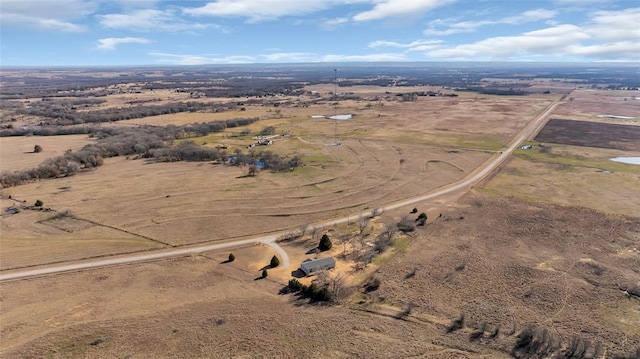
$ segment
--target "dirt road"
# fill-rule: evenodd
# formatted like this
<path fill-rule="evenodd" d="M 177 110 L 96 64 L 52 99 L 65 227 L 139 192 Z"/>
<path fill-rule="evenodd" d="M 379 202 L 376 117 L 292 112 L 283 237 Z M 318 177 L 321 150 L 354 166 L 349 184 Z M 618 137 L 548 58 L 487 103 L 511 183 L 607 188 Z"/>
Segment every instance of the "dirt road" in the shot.
<path fill-rule="evenodd" d="M 290 268 L 290 261 L 287 254 L 276 242 L 279 237 L 286 232 L 278 233 L 241 240 L 211 244 L 159 250 L 152 253 L 145 253 L 119 256 L 102 259 L 39 268 L 18 270 L 0 274 L 0 282 L 73 271 L 83 270 L 100 267 L 150 261 L 173 257 L 184 256 L 222 249 L 239 247 L 263 243 L 272 247 L 280 254 L 284 269 Z M 561 102 L 556 101 L 534 119 L 507 144 L 506 148 L 493 156 L 463 179 L 423 195 L 392 203 L 380 208 L 382 210 L 391 210 L 461 191 L 467 191 L 491 173 L 513 153 L 523 141 L 533 138 L 542 128 L 551 113 Z M 316 224 L 313 226 L 329 226 L 347 222 L 349 218 L 354 219 L 354 214 L 350 216 Z M 370 216 L 372 212 L 365 212 L 360 215 Z"/>

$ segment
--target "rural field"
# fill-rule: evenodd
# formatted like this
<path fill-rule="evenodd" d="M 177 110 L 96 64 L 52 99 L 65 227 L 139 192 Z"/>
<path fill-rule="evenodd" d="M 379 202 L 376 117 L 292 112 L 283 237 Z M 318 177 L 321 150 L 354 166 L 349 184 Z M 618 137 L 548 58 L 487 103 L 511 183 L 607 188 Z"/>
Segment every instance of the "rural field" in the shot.
<path fill-rule="evenodd" d="M 97 73 L 92 76 L 117 82 L 85 90 L 90 100 L 67 96 L 44 101 L 39 93 L 16 101 L 3 117 L 3 129 L 12 135 L 0 138 L 0 167 L 5 177 L 36 173 L 23 183 L 2 188 L 0 227 L 0 276 L 47 268 L 220 244 L 231 247 L 157 259 L 0 281 L 0 358 L 184 357 L 241 358 L 636 358 L 640 349 L 640 166 L 610 161 L 617 157 L 639 157 L 640 101 L 635 90 L 593 90 L 580 82 L 488 77 L 478 83 L 488 91 L 460 91 L 448 87 L 409 83 L 405 86 L 360 84 L 356 77 L 351 85 L 309 80 L 301 87 L 251 96 L 214 96 L 186 80 L 177 90 L 164 89 L 166 78 L 160 70 L 137 74 L 136 82 L 118 82 L 117 73 Z M 512 140 L 538 120 L 541 124 L 528 139 L 482 181 L 398 208 L 382 210 L 390 205 L 445 189 L 468 178 L 511 149 Z M 121 150 L 132 137 L 139 146 L 91 159 L 91 166 L 81 154 L 88 146 L 101 146 L 112 137 Z M 307 278 L 298 267 L 306 258 L 335 257 L 335 268 Z M 329 302 L 315 301 L 290 288 L 293 277 L 304 287 L 321 286 L 333 295 Z M 216 159 L 196 160 L 155 156 L 175 148 L 223 155 Z M 243 156 L 294 163 L 284 170 L 254 168 L 256 163 L 240 163 Z M 74 171 L 29 171 L 52 157 Z M 245 83 L 227 85 L 222 81 L 209 91 L 245 91 Z M 203 133 L 195 124 L 225 121 L 222 130 Z M 47 118 L 39 108 L 67 109 L 54 118 Z M 163 136 L 159 142 L 144 142 L 154 130 Z M 320 250 L 323 233 L 334 245 Z M 351 114 L 348 120 L 330 120 L 333 114 Z M 513 94 L 513 87 L 530 90 L 527 95 Z M 50 131 L 46 137 L 33 134 L 40 130 Z M 19 75 L 2 73 L 7 81 Z M 146 110 L 158 114 L 137 116 Z M 50 120 L 50 127 L 36 125 Z"/>

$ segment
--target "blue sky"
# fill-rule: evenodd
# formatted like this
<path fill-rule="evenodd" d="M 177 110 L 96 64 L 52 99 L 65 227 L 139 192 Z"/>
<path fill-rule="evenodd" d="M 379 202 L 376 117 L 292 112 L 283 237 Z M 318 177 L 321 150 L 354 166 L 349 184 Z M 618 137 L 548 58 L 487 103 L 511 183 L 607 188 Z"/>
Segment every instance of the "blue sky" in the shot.
<path fill-rule="evenodd" d="M 196 0 L 179 1 L 159 0 L 0 0 L 0 65 L 5 66 L 188 65 L 246 63 L 411 61 L 549 61 L 575 62 L 606 61 L 640 61 L 640 1 L 588 0 L 312 0 Z"/>

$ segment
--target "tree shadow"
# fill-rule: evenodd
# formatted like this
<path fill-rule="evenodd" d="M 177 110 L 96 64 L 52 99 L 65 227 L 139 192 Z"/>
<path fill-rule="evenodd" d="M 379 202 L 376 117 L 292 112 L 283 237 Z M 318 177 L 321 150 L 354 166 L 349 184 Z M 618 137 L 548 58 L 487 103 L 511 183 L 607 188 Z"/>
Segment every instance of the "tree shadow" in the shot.
<path fill-rule="evenodd" d="M 311 249 L 304 253 L 308 255 L 311 254 L 317 254 L 321 253 L 321 250 L 317 247 L 315 247 Z"/>
<path fill-rule="evenodd" d="M 306 273 L 301 270 L 299 268 L 291 272 L 291 276 L 295 278 L 302 278 L 306 277 Z"/>

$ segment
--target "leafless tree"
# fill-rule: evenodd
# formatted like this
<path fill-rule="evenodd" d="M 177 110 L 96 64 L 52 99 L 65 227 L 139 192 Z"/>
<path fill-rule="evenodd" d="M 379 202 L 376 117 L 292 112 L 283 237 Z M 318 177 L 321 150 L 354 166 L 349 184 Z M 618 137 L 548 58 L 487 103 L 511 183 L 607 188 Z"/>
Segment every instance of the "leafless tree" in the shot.
<path fill-rule="evenodd" d="M 411 232 L 415 230 L 415 223 L 408 216 L 404 215 L 404 217 L 403 215 L 398 223 L 397 228 L 404 233 L 406 233 Z"/>
<path fill-rule="evenodd" d="M 394 224 L 387 224 L 383 230 L 376 238 L 374 242 L 374 250 L 379 253 L 384 252 L 392 243 L 394 235 L 398 232 L 398 227 Z"/>
<path fill-rule="evenodd" d="M 358 218 L 358 228 L 359 232 L 358 235 L 362 236 L 364 232 L 368 227 L 370 219 L 367 217 L 361 214 Z"/>
<path fill-rule="evenodd" d="M 340 241 L 343 245 L 343 257 L 346 258 L 347 254 L 346 255 L 346 250 L 347 242 L 348 244 L 351 240 L 351 235 L 348 231 L 348 228 L 346 228 L 345 231 L 346 232 L 342 234 L 340 238 Z"/>
<path fill-rule="evenodd" d="M 312 239 L 314 239 L 315 240 L 318 235 L 323 232 L 324 228 L 322 226 L 318 227 L 319 226 L 315 226 L 311 228 L 311 233 Z"/>
<path fill-rule="evenodd" d="M 299 235 L 304 236 L 306 233 L 308 228 L 308 224 L 306 223 L 301 225 L 300 224 L 299 230 L 301 234 Z"/>

